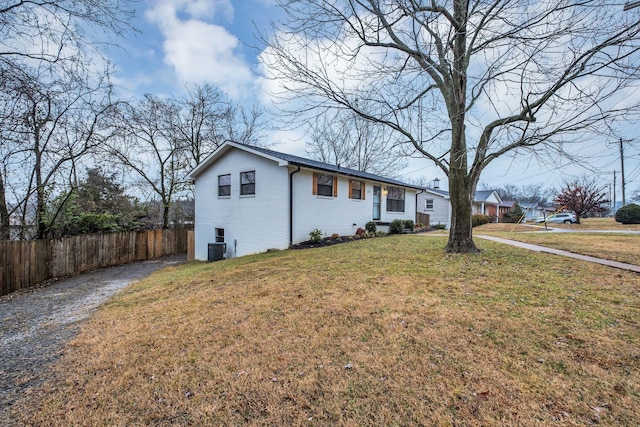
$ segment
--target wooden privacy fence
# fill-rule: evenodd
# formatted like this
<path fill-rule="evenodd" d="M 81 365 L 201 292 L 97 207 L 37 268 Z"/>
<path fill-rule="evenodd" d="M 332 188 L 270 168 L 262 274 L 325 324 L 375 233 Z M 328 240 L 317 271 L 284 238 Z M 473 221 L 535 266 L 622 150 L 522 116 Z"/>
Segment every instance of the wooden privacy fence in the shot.
<path fill-rule="evenodd" d="M 188 232 L 187 239 L 187 260 L 190 261 L 194 261 L 195 259 L 195 235 L 193 230 L 189 230 Z"/>
<path fill-rule="evenodd" d="M 170 229 L 138 232 L 127 232 L 84 235 L 54 240 L 16 241 L 0 241 L 0 296 L 35 285 L 51 278 L 62 277 L 100 268 L 153 259 L 168 255 L 187 253 L 187 229 Z"/>
<path fill-rule="evenodd" d="M 419 223 L 423 224 L 427 229 L 430 225 L 430 215 L 425 213 L 417 212 L 416 215 L 416 224 Z"/>

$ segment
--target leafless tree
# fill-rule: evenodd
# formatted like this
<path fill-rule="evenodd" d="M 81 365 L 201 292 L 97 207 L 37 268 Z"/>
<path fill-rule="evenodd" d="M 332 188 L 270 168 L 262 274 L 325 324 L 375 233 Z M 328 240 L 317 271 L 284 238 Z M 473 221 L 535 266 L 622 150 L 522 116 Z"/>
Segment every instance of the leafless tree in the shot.
<path fill-rule="evenodd" d="M 235 106 L 221 90 L 207 84 L 190 87 L 184 96 L 171 99 L 177 109 L 171 132 L 174 139 L 178 140 L 187 152 L 189 160 L 189 167 L 192 169 L 217 148 L 228 140 L 249 144 L 259 144 L 258 139 L 265 126 L 262 120 L 262 111 L 256 107 L 249 109 Z"/>
<path fill-rule="evenodd" d="M 406 166 L 406 160 L 404 154 L 396 146 L 396 142 L 392 139 L 394 135 L 388 128 L 384 126 L 344 111 L 339 111 L 315 118 L 310 127 L 310 140 L 307 144 L 307 150 L 311 157 L 324 162 L 385 176 L 392 177 L 402 168 Z"/>
<path fill-rule="evenodd" d="M 10 214 L 6 198 L 6 190 L 4 182 L 3 173 L 0 173 L 0 240 L 10 240 Z"/>
<path fill-rule="evenodd" d="M 159 98 L 148 94 L 140 101 L 122 104 L 114 123 L 118 130 L 118 138 L 106 146 L 109 154 L 135 175 L 141 192 L 149 190 L 153 198 L 158 197 L 162 205 L 162 228 L 169 228 L 170 211 L 173 200 L 186 188 L 187 183 L 184 179 L 189 163 L 183 141 L 175 137 L 175 124 L 179 114 L 179 108 L 175 102 Z"/>
<path fill-rule="evenodd" d="M 28 215 L 33 212 L 37 238 L 46 238 L 49 227 L 45 217 L 49 193 L 55 186 L 67 182 L 75 167 L 76 162 L 89 151 L 109 138 L 109 133 L 102 130 L 106 128 L 104 120 L 112 106 L 110 98 L 110 86 L 97 82 L 94 86 L 88 82 L 89 77 L 73 74 L 56 77 L 47 72 L 48 78 L 56 78 L 43 83 L 43 78 L 25 73 L 23 81 L 17 78 L 11 80 L 12 89 L 1 98 L 4 111 L 10 111 L 12 115 L 3 117 L 2 143 L 0 149 L 3 155 L 3 186 L 9 183 L 14 190 L 13 211 L 19 211 L 21 216 L 20 224 L 27 226 L 32 222 Z M 5 193 L 1 196 L 5 203 L 1 213 L 9 215 Z M 14 178 L 8 182 L 9 175 Z"/>
<path fill-rule="evenodd" d="M 530 184 L 519 186 L 512 184 L 506 184 L 497 189 L 497 191 L 502 200 L 513 200 L 522 203 L 538 203 L 544 205 L 553 197 L 553 190 L 545 189 L 542 184 Z"/>
<path fill-rule="evenodd" d="M 573 180 L 565 181 L 555 197 L 555 203 L 563 209 L 575 212 L 579 225 L 581 218 L 590 213 L 600 213 L 607 212 L 610 201 L 607 195 L 608 191 L 605 185 L 598 185 L 595 178 L 590 178 L 583 176 L 582 178 Z"/>
<path fill-rule="evenodd" d="M 55 64 L 64 62 L 77 63 L 79 57 L 85 53 L 88 47 L 96 47 L 95 28 L 102 30 L 111 35 L 121 35 L 131 28 L 130 21 L 134 15 L 133 0 L 29 0 L 5 0 L 0 2 L 0 63 L 5 67 L 21 68 L 24 63 L 32 65 L 44 62 Z"/>
<path fill-rule="evenodd" d="M 142 100 L 123 105 L 115 122 L 120 136 L 116 142 L 108 145 L 107 154 L 114 158 L 137 178 L 138 189 L 150 199 L 159 200 L 162 206 L 162 228 L 169 228 L 173 204 L 179 197 L 186 197 L 192 185 L 184 178 L 200 162 L 224 142 L 230 140 L 245 143 L 257 143 L 255 139 L 262 129 L 260 109 L 246 110 L 236 106 L 228 100 L 225 94 L 209 85 L 192 87 L 183 97 L 161 98 L 147 94 Z"/>
<path fill-rule="evenodd" d="M 189 90 L 186 97 L 173 100 L 178 107 L 174 130 L 175 138 L 181 141 L 188 153 L 191 162 L 191 167 L 195 167 L 199 163 L 209 154 L 222 144 L 224 136 L 220 124 L 225 121 L 230 113 L 230 109 L 224 93 L 209 85 L 195 87 Z"/>
<path fill-rule="evenodd" d="M 245 107 L 232 103 L 229 113 L 226 117 L 226 121 L 222 122 L 222 127 L 224 139 L 250 145 L 265 145 L 261 138 L 263 132 L 267 129 L 267 125 L 264 119 L 264 112 L 260 107 L 255 104 L 249 107 Z"/>
<path fill-rule="evenodd" d="M 635 89 L 638 83 L 640 18 L 638 10 L 623 12 L 619 3 L 590 0 L 575 1 L 485 0 L 342 0 L 330 1 L 304 0 L 279 0 L 287 15 L 287 21 L 276 26 L 262 57 L 276 83 L 280 85 L 283 107 L 291 106 L 289 113 L 308 118 L 310 112 L 321 114 L 330 109 L 346 109 L 365 119 L 388 126 L 413 150 L 435 163 L 448 177 L 452 216 L 447 252 L 476 252 L 471 223 L 471 205 L 481 173 L 494 160 L 506 155 L 536 155 L 552 159 L 568 154 L 576 143 L 585 151 L 586 144 L 603 141 L 619 120 L 634 118 L 639 106 Z"/>
<path fill-rule="evenodd" d="M 77 160 L 76 156 L 84 154 L 99 137 L 96 132 L 106 111 L 110 89 L 104 74 L 92 72 L 99 67 L 95 60 L 105 43 L 113 43 L 116 37 L 131 29 L 129 22 L 135 13 L 131 7 L 133 0 L 29 0 L 0 1 L 0 150 L 2 157 L 0 172 L 0 240 L 9 237 L 10 215 L 20 215 L 23 228 L 33 215 L 37 224 L 37 236 L 42 237 L 46 232 L 46 224 L 43 217 L 43 204 L 53 182 L 60 183 L 60 173 L 68 174 Z"/>

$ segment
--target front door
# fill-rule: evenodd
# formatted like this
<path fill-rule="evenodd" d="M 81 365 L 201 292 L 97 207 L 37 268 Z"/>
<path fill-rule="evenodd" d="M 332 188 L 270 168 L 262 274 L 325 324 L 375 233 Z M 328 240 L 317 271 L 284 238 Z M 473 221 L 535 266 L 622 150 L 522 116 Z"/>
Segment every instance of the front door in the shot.
<path fill-rule="evenodd" d="M 381 197 L 381 188 L 378 186 L 374 186 L 373 189 L 373 220 L 380 220 Z"/>

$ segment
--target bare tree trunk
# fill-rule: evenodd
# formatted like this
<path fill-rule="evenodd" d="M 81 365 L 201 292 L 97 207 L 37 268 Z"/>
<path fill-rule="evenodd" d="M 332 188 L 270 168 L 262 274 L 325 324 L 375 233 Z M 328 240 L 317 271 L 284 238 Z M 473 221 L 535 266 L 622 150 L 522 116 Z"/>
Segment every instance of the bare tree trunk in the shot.
<path fill-rule="evenodd" d="M 465 253 L 480 252 L 473 241 L 472 232 L 472 205 L 475 192 L 475 182 L 469 180 L 467 170 L 466 145 L 464 133 L 464 125 L 461 120 L 454 123 L 454 130 L 452 138 L 452 144 L 451 165 L 449 177 L 449 191 L 452 214 L 449 238 L 445 251 L 451 253 Z"/>
<path fill-rule="evenodd" d="M 452 138 L 450 160 L 449 189 L 452 214 L 449 238 L 445 251 L 457 253 L 479 252 L 473 241 L 471 216 L 473 199 L 475 192 L 475 182 L 469 179 L 468 167 L 465 119 L 467 99 L 467 71 L 468 61 L 466 57 L 466 27 L 468 8 L 468 1 L 456 1 L 454 5 L 454 13 L 457 22 L 462 23 L 454 39 L 454 72 L 451 77 L 450 91 L 451 95 L 447 101 L 452 127 Z"/>
<path fill-rule="evenodd" d="M 6 200 L 6 190 L 4 185 L 4 181 L 2 173 L 0 173 L 0 240 L 10 240 L 10 225 L 9 214 L 7 205 Z"/>
<path fill-rule="evenodd" d="M 170 204 L 169 202 L 163 202 L 163 221 L 162 228 L 164 229 L 168 229 L 169 227 Z"/>
<path fill-rule="evenodd" d="M 46 199 L 44 186 L 42 178 L 42 168 L 41 153 L 37 142 L 34 150 L 35 158 L 35 165 L 34 167 L 36 183 L 36 220 L 37 230 L 36 239 L 45 239 L 48 229 L 45 219 L 46 211 Z M 39 138 L 36 135 L 36 140 Z"/>
<path fill-rule="evenodd" d="M 449 182 L 450 192 L 450 202 L 452 206 L 452 214 L 450 230 L 448 242 L 445 251 L 451 253 L 466 253 L 479 252 L 473 241 L 472 234 L 472 202 L 468 195 L 470 190 L 466 188 L 464 175 L 458 170 L 452 169 Z M 462 176 L 455 176 L 456 172 Z"/>

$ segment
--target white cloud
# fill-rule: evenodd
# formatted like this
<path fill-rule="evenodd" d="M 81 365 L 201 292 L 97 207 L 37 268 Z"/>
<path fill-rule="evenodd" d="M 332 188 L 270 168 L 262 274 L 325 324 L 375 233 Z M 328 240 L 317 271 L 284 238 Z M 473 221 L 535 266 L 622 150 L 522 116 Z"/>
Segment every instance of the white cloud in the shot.
<path fill-rule="evenodd" d="M 271 145 L 276 150 L 286 153 L 303 157 L 307 156 L 305 149 L 306 148 L 304 134 L 298 129 L 283 129 L 281 130 L 275 130 L 266 134 L 265 142 Z"/>
<path fill-rule="evenodd" d="M 233 8 L 229 0 L 164 0 L 156 3 L 146 14 L 147 18 L 158 26 L 164 38 L 163 46 L 165 63 L 174 68 L 177 78 L 183 83 L 211 83 L 227 93 L 233 98 L 239 98 L 249 91 L 253 83 L 254 76 L 245 60 L 237 51 L 239 44 L 238 38 L 221 26 L 209 22 L 213 20 L 231 20 L 233 16 Z"/>

